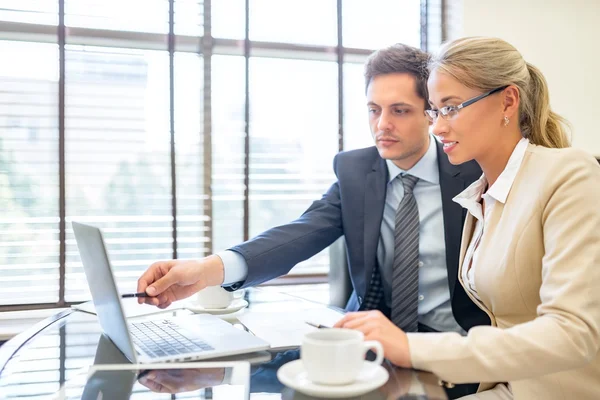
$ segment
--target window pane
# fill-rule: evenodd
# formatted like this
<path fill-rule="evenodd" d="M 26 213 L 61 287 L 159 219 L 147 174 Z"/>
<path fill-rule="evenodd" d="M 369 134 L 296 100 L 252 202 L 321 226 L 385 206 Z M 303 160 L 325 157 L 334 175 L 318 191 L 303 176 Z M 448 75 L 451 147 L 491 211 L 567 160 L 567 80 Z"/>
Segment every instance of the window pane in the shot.
<path fill-rule="evenodd" d="M 174 61 L 175 75 L 175 127 L 177 178 L 178 258 L 198 258 L 207 255 L 210 234 L 208 230 L 205 203 L 208 199 L 205 194 L 203 118 L 203 58 L 197 54 L 177 53 Z"/>
<path fill-rule="evenodd" d="M 174 33 L 180 35 L 199 36 L 203 36 L 203 24 L 204 6 L 202 0 L 174 0 Z M 220 1 L 216 1 L 217 5 Z"/>
<path fill-rule="evenodd" d="M 245 0 L 220 0 L 211 2 L 212 36 L 216 38 L 235 39 L 245 39 Z"/>
<path fill-rule="evenodd" d="M 237 244 L 243 241 L 244 171 L 244 147 L 245 125 L 244 119 L 245 107 L 245 58 L 237 56 L 214 56 L 212 60 L 212 146 L 213 158 L 212 162 L 213 216 L 213 251 L 220 251 Z"/>
<path fill-rule="evenodd" d="M 0 41 L 0 55 L 11 62 L 0 63 L 0 132 L 0 207 L 2 211 L 0 221 L 0 305 L 13 304 L 58 302 L 59 257 L 58 208 L 59 204 L 58 159 L 58 45 Z M 48 67 L 39 68 L 40 64 Z"/>
<path fill-rule="evenodd" d="M 345 63 L 343 68 L 344 74 L 343 80 L 344 88 L 344 150 L 348 150 L 367 147 L 374 145 L 370 132 L 365 92 L 365 87 L 363 71 L 364 71 L 364 65 L 355 63 Z"/>
<path fill-rule="evenodd" d="M 220 251 L 239 243 L 243 240 L 244 150 L 244 66 L 245 62 L 243 57 L 229 56 L 215 56 L 212 60 L 212 139 L 212 229 L 213 251 Z M 211 236 L 208 230 L 209 215 L 204 203 L 209 200 L 204 190 L 207 170 L 204 170 L 203 94 L 202 85 L 203 60 L 200 56 L 191 54 L 176 54 L 175 65 L 175 115 L 177 167 L 178 225 L 178 256 L 182 258 L 201 257 L 208 254 L 208 242 Z"/>
<path fill-rule="evenodd" d="M 65 26 L 126 31 L 133 31 L 153 33 L 168 33 L 169 5 L 168 0 L 65 0 Z"/>
<path fill-rule="evenodd" d="M 315 200 L 320 198 L 335 180 L 332 168 L 332 160 L 338 149 L 337 63 L 329 62 L 258 58 L 252 58 L 250 66 L 251 109 L 250 124 L 250 232 L 252 237 L 268 228 L 289 222 L 297 218 Z M 303 271 L 307 272 L 316 266 L 321 271 L 330 264 L 325 250 L 316 257 L 301 264 Z"/>
<path fill-rule="evenodd" d="M 172 257 L 172 210 L 171 206 L 168 56 L 166 52 L 155 52 L 68 45 L 66 51 L 66 197 L 67 227 L 66 301 L 76 301 L 88 299 L 86 283 L 70 224 L 74 220 L 97 225 L 103 229 L 114 271 L 121 290 L 134 291 L 139 274 L 156 260 Z"/>
<path fill-rule="evenodd" d="M 407 0 L 403 1 L 393 0 L 344 0 L 342 8 L 342 19 L 343 43 L 344 47 L 354 48 L 377 49 L 399 42 L 416 47 L 420 47 L 420 0 Z"/>
<path fill-rule="evenodd" d="M 250 0 L 250 39 L 257 41 L 266 41 L 299 44 L 324 45 L 337 46 L 337 9 L 335 0 L 312 0 L 294 1 L 268 0 Z"/>
<path fill-rule="evenodd" d="M 39 24 L 50 25 L 58 25 L 58 1 L 54 0 L 0 0 L 0 21 L 4 21 Z"/>
<path fill-rule="evenodd" d="M 443 13 L 446 15 L 446 22 L 450 27 L 452 20 L 452 12 L 456 6 L 454 6 L 449 2 L 445 2 L 444 7 L 442 7 L 442 0 L 428 0 L 427 5 L 427 51 L 434 52 L 439 48 L 442 43 L 442 26 L 444 18 Z"/>

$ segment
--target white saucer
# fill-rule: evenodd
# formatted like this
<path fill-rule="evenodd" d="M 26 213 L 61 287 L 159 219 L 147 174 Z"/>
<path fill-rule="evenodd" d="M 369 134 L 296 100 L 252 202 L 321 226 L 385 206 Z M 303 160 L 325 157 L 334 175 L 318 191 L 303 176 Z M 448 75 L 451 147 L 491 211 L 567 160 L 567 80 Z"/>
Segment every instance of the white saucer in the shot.
<path fill-rule="evenodd" d="M 235 299 L 228 307 L 224 308 L 206 308 L 191 301 L 188 301 L 183 307 L 195 313 L 207 313 L 215 315 L 229 314 L 240 310 L 248 306 L 249 304 L 245 299 L 239 298 L 241 299 Z"/>
<path fill-rule="evenodd" d="M 277 373 L 277 377 L 281 383 L 300 392 L 311 396 L 329 398 L 344 398 L 363 395 L 381 386 L 386 383 L 389 377 L 388 371 L 380 365 L 374 365 L 371 362 L 365 361 L 357 379 L 352 383 L 345 385 L 324 385 L 313 383 L 307 379 L 307 375 L 302 360 L 295 360 L 281 366 Z"/>

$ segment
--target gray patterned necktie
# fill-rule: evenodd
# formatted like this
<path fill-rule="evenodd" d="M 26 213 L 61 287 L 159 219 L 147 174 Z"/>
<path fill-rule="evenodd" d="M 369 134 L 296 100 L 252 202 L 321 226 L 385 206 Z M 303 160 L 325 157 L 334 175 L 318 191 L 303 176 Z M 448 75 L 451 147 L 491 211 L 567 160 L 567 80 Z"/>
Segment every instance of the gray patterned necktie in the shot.
<path fill-rule="evenodd" d="M 419 284 L 418 280 L 419 244 L 419 215 L 416 201 L 413 194 L 413 189 L 419 178 L 409 175 L 403 175 L 402 180 L 404 188 L 404 196 L 400 203 L 396 212 L 394 240 L 395 247 L 392 275 L 392 301 L 391 308 L 392 322 L 406 332 L 416 332 L 418 328 L 418 292 Z"/>

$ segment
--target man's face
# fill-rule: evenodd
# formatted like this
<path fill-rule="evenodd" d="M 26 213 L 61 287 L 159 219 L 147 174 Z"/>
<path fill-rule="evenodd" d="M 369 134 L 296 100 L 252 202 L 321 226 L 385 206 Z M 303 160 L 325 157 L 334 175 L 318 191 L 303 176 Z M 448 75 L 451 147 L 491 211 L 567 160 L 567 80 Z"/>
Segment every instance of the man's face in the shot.
<path fill-rule="evenodd" d="M 392 160 L 400 169 L 407 170 L 414 166 L 427 151 L 429 143 L 428 129 L 430 122 L 424 112 L 425 100 L 418 96 L 416 89 L 415 78 L 408 73 L 395 73 L 375 76 L 367 87 L 367 102 L 371 132 L 381 158 Z"/>

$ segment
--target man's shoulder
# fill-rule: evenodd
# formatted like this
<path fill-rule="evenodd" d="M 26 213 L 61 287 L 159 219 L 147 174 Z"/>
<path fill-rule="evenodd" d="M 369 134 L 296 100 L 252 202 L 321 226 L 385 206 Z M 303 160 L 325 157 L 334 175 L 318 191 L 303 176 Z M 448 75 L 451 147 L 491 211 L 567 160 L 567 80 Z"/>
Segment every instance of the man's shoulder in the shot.
<path fill-rule="evenodd" d="M 362 168 L 367 169 L 372 167 L 376 161 L 380 161 L 382 160 L 376 147 L 373 146 L 365 148 L 340 152 L 336 156 L 336 163 L 337 167 L 348 167 L 354 170 Z"/>

